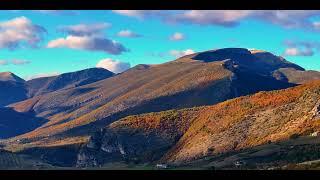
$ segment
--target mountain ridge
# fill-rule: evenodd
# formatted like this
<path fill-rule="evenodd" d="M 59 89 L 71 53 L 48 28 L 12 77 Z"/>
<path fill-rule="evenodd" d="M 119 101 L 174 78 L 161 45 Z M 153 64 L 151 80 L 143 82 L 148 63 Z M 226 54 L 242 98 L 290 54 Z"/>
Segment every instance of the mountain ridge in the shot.
<path fill-rule="evenodd" d="M 38 116 L 49 120 L 50 121 L 37 130 L 25 134 L 15 138 L 46 138 L 49 133 L 52 138 L 61 138 L 65 136 L 87 136 L 104 126 L 126 116 L 150 112 L 155 112 L 173 109 L 190 108 L 195 106 L 210 105 L 218 103 L 229 99 L 262 91 L 288 88 L 296 85 L 296 84 L 278 80 L 272 76 L 272 72 L 276 69 L 281 67 L 294 67 L 301 70 L 304 69 L 287 61 L 280 57 L 263 52 L 264 56 L 258 57 L 246 49 L 232 48 L 219 50 L 208 51 L 185 56 L 163 64 L 155 65 L 139 65 L 128 70 L 122 73 L 104 80 L 82 86 L 56 91 L 35 97 L 9 106 L 18 112 L 25 112 L 31 110 L 35 112 Z M 274 58 L 271 63 L 267 61 L 270 57 Z M 237 56 L 240 54 L 246 54 L 243 56 Z M 260 59 L 267 56 L 267 59 Z"/>

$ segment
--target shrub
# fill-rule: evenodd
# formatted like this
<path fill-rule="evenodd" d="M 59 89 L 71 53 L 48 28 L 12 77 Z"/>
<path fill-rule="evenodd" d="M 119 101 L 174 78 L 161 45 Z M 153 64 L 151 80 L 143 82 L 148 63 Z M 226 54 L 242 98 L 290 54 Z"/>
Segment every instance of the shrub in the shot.
<path fill-rule="evenodd" d="M 289 136 L 291 137 L 288 138 L 293 139 L 297 139 L 300 135 L 296 133 L 295 133 Z"/>

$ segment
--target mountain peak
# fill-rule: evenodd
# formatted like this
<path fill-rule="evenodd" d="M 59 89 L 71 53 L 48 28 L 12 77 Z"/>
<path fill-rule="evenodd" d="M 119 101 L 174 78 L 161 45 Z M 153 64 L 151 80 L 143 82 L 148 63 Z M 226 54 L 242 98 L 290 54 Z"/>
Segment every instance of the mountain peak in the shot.
<path fill-rule="evenodd" d="M 221 49 L 217 49 L 206 51 L 201 52 L 193 54 L 179 58 L 177 61 L 182 62 L 186 62 L 195 60 L 205 62 L 207 63 L 221 61 L 230 60 L 239 65 L 240 68 L 244 69 L 253 70 L 253 71 L 265 74 L 269 74 L 274 71 L 280 68 L 293 68 L 297 70 L 305 70 L 303 68 L 295 64 L 288 61 L 284 58 L 280 56 L 275 55 L 272 53 L 267 51 L 254 49 L 249 50 L 245 48 L 223 48 Z"/>
<path fill-rule="evenodd" d="M 25 82 L 25 80 L 24 80 L 13 73 L 11 72 L 0 72 L 0 81 L 8 81 L 21 82 Z"/>
<path fill-rule="evenodd" d="M 251 49 L 249 50 L 252 54 L 259 53 L 271 53 L 264 50 L 256 49 L 255 49 Z"/>

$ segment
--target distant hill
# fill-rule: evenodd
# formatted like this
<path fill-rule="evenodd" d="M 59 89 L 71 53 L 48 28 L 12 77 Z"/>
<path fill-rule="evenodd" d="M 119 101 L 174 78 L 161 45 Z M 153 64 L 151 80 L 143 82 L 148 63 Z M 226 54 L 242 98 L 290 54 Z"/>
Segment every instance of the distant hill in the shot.
<path fill-rule="evenodd" d="M 26 81 L 12 73 L 8 72 L 0 73 L 0 107 L 4 106 L 21 101 L 39 95 L 63 89 L 80 86 L 88 84 L 110 77 L 114 75 L 113 73 L 105 69 L 99 68 L 92 68 L 83 70 L 69 73 L 65 73 L 57 76 L 49 77 L 38 78 Z"/>
<path fill-rule="evenodd" d="M 303 71 L 292 68 L 281 68 L 275 71 L 274 71 L 273 75 L 276 79 L 288 82 L 297 84 L 301 84 L 305 83 L 309 81 L 320 79 L 320 72 L 316 71 Z"/>
<path fill-rule="evenodd" d="M 297 138 L 300 136 L 309 136 L 320 131 L 320 80 L 295 87 L 287 89 L 268 92 L 262 92 L 230 100 L 211 106 L 205 106 L 188 109 L 174 110 L 130 116 L 121 119 L 109 125 L 105 128 L 95 134 L 79 153 L 78 162 L 78 167 L 97 166 L 113 162 L 123 161 L 143 163 L 157 162 L 175 165 L 180 165 L 210 156 L 217 157 L 225 153 L 246 150 L 250 153 L 250 149 L 260 145 L 269 144 Z M 282 149 L 281 153 L 283 159 L 279 156 L 277 161 L 291 161 L 288 158 L 304 161 L 311 157 L 291 157 Z M 305 152 L 318 149 L 311 144 Z M 295 144 L 292 142 L 290 146 L 302 144 L 303 141 Z M 314 154 L 313 158 L 319 158 L 320 154 Z M 298 152 L 299 145 L 296 153 L 303 153 L 303 148 Z M 313 144 L 319 141 L 314 139 Z M 303 143 L 308 144 L 307 139 Z M 288 145 L 288 152 L 291 151 Z"/>
<path fill-rule="evenodd" d="M 274 78 L 273 73 L 280 68 L 292 68 L 301 71 L 305 70 L 299 66 L 289 62 L 283 58 L 264 51 L 251 51 L 241 48 L 225 48 L 197 53 L 182 57 L 176 60 L 162 64 L 156 65 L 139 65 L 112 77 L 93 83 L 81 86 L 67 88 L 37 96 L 9 106 L 19 112 L 35 111 L 36 115 L 50 121 L 37 129 L 31 132 L 15 138 L 16 139 L 25 138 L 38 140 L 46 137 L 49 133 L 51 140 L 65 138 L 87 136 L 115 121 L 126 116 L 150 112 L 156 112 L 173 109 L 189 108 L 199 106 L 216 104 L 232 98 L 255 93 L 261 91 L 267 91 L 288 88 L 296 85 L 296 84 Z"/>
<path fill-rule="evenodd" d="M 76 87 L 92 83 L 112 76 L 114 75 L 113 73 L 105 69 L 101 68 L 89 68 L 91 69 L 87 69 L 79 71 L 68 73 L 66 73 L 59 75 L 51 77 L 46 77 L 33 79 L 26 82 L 26 83 L 28 90 L 28 96 L 31 97 L 39 95 L 62 89 Z"/>
<path fill-rule="evenodd" d="M 0 108 L 0 138 L 7 138 L 12 137 L 29 132 L 39 127 L 48 121 L 45 117 L 36 117 L 37 115 L 32 108 L 28 110 L 23 112 L 18 112 L 10 108 L 5 108 L 3 106 L 13 103 L 18 102 L 37 95 L 48 93 L 48 92 L 80 86 L 91 83 L 113 76 L 113 73 L 107 70 L 99 68 L 92 68 L 84 70 L 70 73 L 62 74 L 58 76 L 52 77 L 47 77 L 35 79 L 26 82 L 12 73 L 2 73 L 3 76 L 1 76 L 3 81 L 0 81 L 0 104 L 3 108 Z"/>
<path fill-rule="evenodd" d="M 21 101 L 26 99 L 27 97 L 26 92 L 27 94 L 27 90 L 24 85 L 25 81 L 19 77 L 14 74 L 10 72 L 4 72 L 0 73 L 0 107 L 3 106 L 16 102 Z"/>
<path fill-rule="evenodd" d="M 23 83 L 26 81 L 21 78 L 10 72 L 0 72 L 0 81 L 6 81 L 4 82 L 9 81 L 11 81 L 19 83 Z"/>

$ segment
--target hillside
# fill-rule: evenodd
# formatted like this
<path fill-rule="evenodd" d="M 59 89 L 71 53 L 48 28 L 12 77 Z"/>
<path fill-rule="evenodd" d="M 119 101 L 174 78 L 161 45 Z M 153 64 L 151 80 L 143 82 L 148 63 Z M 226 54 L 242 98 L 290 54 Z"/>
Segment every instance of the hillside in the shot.
<path fill-rule="evenodd" d="M 0 106 L 5 106 L 15 102 L 24 100 L 31 96 L 39 94 L 44 94 L 53 91 L 70 88 L 92 83 L 109 77 L 113 76 L 113 73 L 107 70 L 99 68 L 92 68 L 80 71 L 62 74 L 57 76 L 40 78 L 34 79 L 26 82 L 22 79 L 15 75 L 11 73 L 0 73 Z M 37 117 L 37 114 L 33 110 L 21 112 L 18 112 L 13 109 L 9 108 L 2 107 L 0 110 L 1 117 L 0 120 L 0 139 L 5 138 L 13 137 L 19 135 L 29 132 L 39 127 L 48 121 L 45 117 Z"/>
<path fill-rule="evenodd" d="M 26 81 L 21 78 L 10 72 L 0 72 L 0 81 L 11 81 L 20 83 L 24 83 Z"/>
<path fill-rule="evenodd" d="M 36 130 L 15 138 L 18 139 L 39 139 L 44 138 L 50 135 L 50 139 L 77 136 L 87 136 L 110 123 L 120 118 L 130 115 L 151 112 L 157 112 L 165 110 L 186 108 L 198 106 L 215 104 L 232 98 L 254 93 L 260 91 L 266 91 L 285 88 L 294 86 L 295 84 L 277 80 L 272 76 L 272 72 L 278 68 L 292 67 L 302 70 L 302 68 L 270 53 L 264 53 L 260 56 L 257 52 L 252 53 L 246 49 L 236 48 L 221 49 L 192 54 L 167 63 L 156 65 L 139 65 L 115 76 L 90 84 L 61 90 L 34 97 L 25 101 L 10 105 L 15 111 L 22 112 L 34 111 L 38 117 L 42 117 L 50 121 Z"/>
<path fill-rule="evenodd" d="M 168 163 L 174 165 L 182 165 L 207 156 L 214 156 L 230 152 L 240 151 L 253 148 L 260 145 L 281 142 L 301 136 L 308 136 L 313 133 L 320 131 L 320 81 L 315 81 L 302 85 L 287 89 L 268 92 L 262 92 L 230 100 L 211 106 L 205 106 L 189 109 L 175 110 L 131 116 L 119 120 L 111 124 L 91 138 L 87 145 L 81 150 L 78 159 L 78 166 L 83 167 L 97 165 L 121 160 L 144 162 L 159 162 Z"/>
<path fill-rule="evenodd" d="M 0 149 L 0 170 L 32 170 L 47 169 L 51 169 L 55 168 L 51 165 L 42 161 L 42 160 L 28 156 L 29 155 L 11 153 L 11 152 Z"/>
<path fill-rule="evenodd" d="M 305 83 L 309 81 L 320 79 L 320 72 L 316 71 L 303 71 L 292 68 L 281 68 L 275 71 L 274 71 L 273 75 L 276 79 L 288 82 L 297 84 L 301 84 Z"/>
<path fill-rule="evenodd" d="M 28 89 L 28 96 L 31 97 L 39 95 L 62 89 L 70 88 L 84 85 L 92 83 L 113 76 L 113 73 L 105 69 L 99 68 L 89 68 L 91 69 L 87 69 L 79 71 L 69 73 L 65 73 L 57 76 L 49 77 L 38 78 L 30 80 L 26 82 L 26 85 Z"/>
<path fill-rule="evenodd" d="M 62 74 L 57 76 L 49 77 L 38 78 L 26 81 L 21 78 L 10 72 L 4 72 L 0 73 L 0 107 L 6 106 L 10 104 L 25 100 L 32 97 L 59 90 L 64 89 L 81 86 L 95 82 L 103 79 L 108 78 L 115 74 L 105 69 L 99 68 L 91 68 L 84 70 Z"/>
<path fill-rule="evenodd" d="M 17 112 L 10 108 L 6 108 L 2 107 L 4 108 L 0 108 L 0 112 L 1 116 L 0 121 L 0 139 L 3 139 L 16 136 L 19 135 L 29 132 L 39 127 L 45 123 L 47 122 L 47 120 L 39 117 L 35 117 L 34 113 L 30 112 L 27 112 L 23 113 Z"/>
<path fill-rule="evenodd" d="M 23 82 L 19 82 L 8 80 L 10 81 L 0 81 L 0 107 L 2 107 L 8 105 L 12 103 L 18 102 L 27 99 L 27 90 L 24 83 Z"/>

